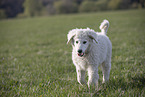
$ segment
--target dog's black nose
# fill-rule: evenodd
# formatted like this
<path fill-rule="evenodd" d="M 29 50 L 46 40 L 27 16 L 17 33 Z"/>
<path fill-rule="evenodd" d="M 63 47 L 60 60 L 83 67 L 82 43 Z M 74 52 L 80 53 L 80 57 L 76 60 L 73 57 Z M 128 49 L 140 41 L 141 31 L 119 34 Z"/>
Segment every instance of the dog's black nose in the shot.
<path fill-rule="evenodd" d="M 79 48 L 78 53 L 82 53 L 82 50 L 80 49 Z"/>

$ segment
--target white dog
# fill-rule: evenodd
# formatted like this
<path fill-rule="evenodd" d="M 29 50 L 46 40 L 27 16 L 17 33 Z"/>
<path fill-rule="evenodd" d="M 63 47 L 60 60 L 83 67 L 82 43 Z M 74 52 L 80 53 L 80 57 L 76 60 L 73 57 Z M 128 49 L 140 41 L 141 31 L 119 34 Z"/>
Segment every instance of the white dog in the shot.
<path fill-rule="evenodd" d="M 101 23 L 100 27 L 101 31 L 100 33 L 96 32 L 93 30 L 88 28 L 86 29 L 74 29 L 70 31 L 69 32 L 67 36 L 68 40 L 67 44 L 68 42 L 69 44 L 70 40 L 73 48 L 72 54 L 72 58 L 73 62 L 76 67 L 77 75 L 77 79 L 78 81 L 81 85 L 86 84 L 85 79 L 85 72 L 88 71 L 88 86 L 90 89 L 90 86 L 95 86 L 96 89 L 98 85 L 99 74 L 98 76 L 98 67 L 101 63 L 103 75 L 103 83 L 109 80 L 110 71 L 111 67 L 112 46 L 111 42 L 107 36 L 106 35 L 109 26 L 109 22 L 106 20 L 105 20 Z"/>

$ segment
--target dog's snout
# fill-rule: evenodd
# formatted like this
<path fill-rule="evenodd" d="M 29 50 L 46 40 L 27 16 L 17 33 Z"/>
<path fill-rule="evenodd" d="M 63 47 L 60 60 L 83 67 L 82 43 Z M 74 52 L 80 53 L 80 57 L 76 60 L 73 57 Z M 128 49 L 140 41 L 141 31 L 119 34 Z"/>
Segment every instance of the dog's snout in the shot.
<path fill-rule="evenodd" d="M 78 53 L 82 53 L 82 50 L 80 49 L 79 48 Z"/>

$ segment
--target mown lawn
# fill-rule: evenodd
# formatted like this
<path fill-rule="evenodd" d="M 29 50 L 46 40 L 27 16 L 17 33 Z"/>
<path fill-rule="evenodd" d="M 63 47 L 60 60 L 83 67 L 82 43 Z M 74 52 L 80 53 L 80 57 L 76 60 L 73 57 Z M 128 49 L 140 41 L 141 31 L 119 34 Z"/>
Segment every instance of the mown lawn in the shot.
<path fill-rule="evenodd" d="M 38 96 L 47 97 L 81 97 L 100 96 L 116 97 L 120 96 L 127 97 L 144 97 L 145 95 L 145 31 L 145 10 L 128 10 L 124 11 L 105 12 L 82 14 L 76 14 L 55 16 L 45 17 L 38 17 L 23 19 L 15 19 L 1 20 L 0 23 L 0 97 L 9 97 L 16 96 L 29 97 L 33 96 L 40 97 Z M 99 82 L 99 90 L 90 92 L 87 87 L 79 85 L 76 78 L 76 74 L 75 67 L 72 62 L 71 57 L 71 45 L 66 44 L 67 40 L 66 36 L 69 30 L 76 28 L 84 28 L 89 27 L 99 32 L 99 26 L 103 19 L 108 19 L 110 22 L 110 26 L 108 32 L 109 37 L 112 42 L 113 48 L 112 63 L 112 67 L 110 75 L 110 80 L 108 84 L 101 84 L 102 79 L 102 75 L 101 68 L 99 68 L 99 73 L 100 77 Z"/>

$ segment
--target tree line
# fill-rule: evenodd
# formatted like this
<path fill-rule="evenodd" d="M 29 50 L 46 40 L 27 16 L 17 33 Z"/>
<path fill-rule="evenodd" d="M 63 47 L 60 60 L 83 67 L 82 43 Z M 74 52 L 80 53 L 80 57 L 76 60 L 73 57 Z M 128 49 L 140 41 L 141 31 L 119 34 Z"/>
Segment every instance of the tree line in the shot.
<path fill-rule="evenodd" d="M 131 9 L 144 8 L 145 4 L 145 0 L 0 0 L 0 18 L 5 18 L 22 17 L 29 17 L 45 15 L 63 14 L 75 13 L 88 12 L 94 12 L 110 10 L 128 9 Z"/>

